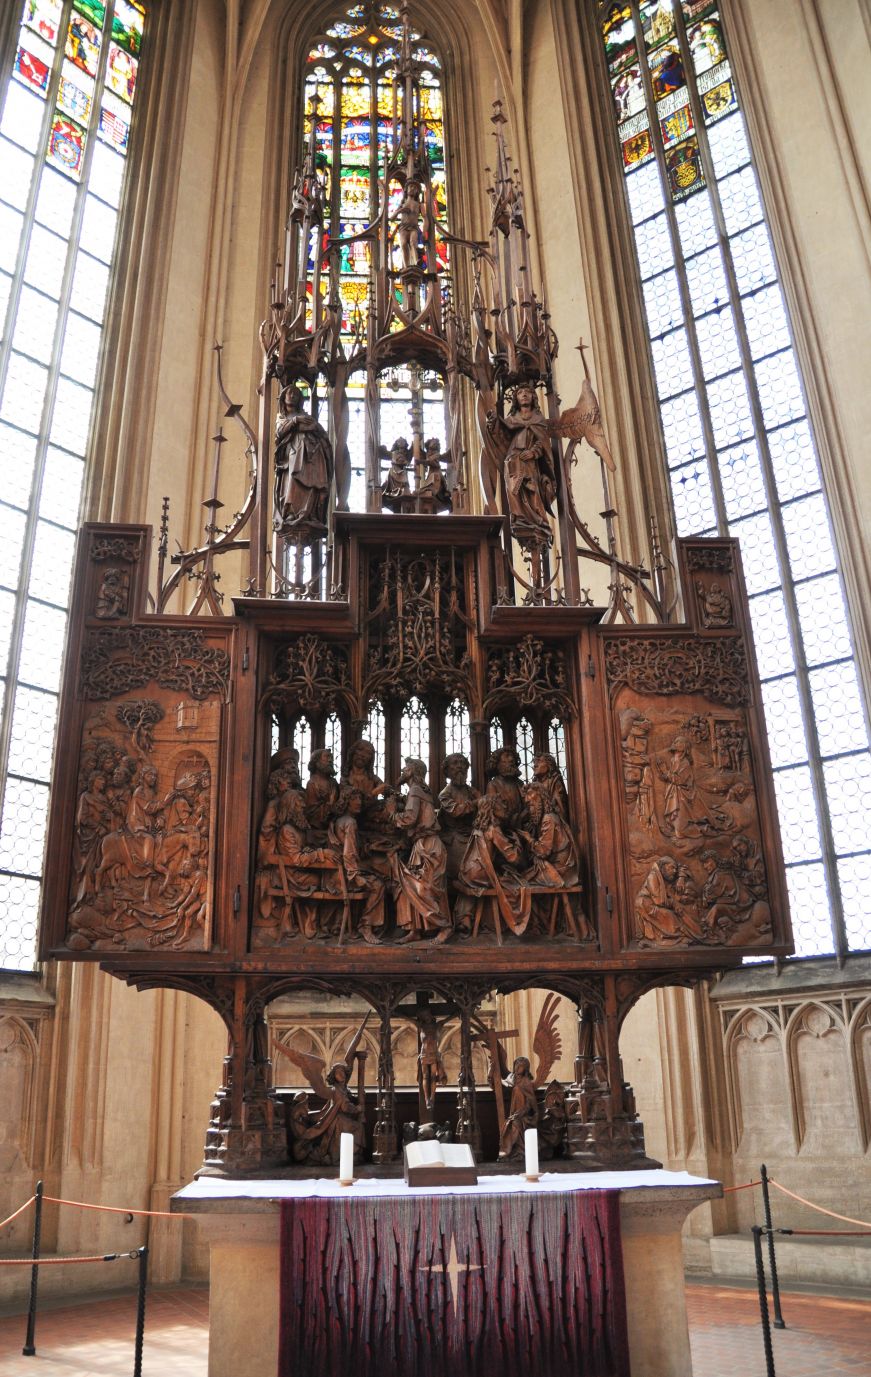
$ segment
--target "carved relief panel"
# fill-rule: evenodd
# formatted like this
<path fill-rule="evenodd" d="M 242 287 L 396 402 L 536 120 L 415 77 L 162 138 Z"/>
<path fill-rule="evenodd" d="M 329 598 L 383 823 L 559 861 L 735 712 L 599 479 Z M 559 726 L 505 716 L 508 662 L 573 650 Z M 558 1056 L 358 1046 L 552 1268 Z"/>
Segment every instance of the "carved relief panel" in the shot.
<path fill-rule="evenodd" d="M 55 785 L 53 834 L 64 851 L 64 859 L 48 866 L 46 909 L 55 937 L 55 949 L 79 953 L 130 952 L 173 953 L 207 951 L 212 945 L 223 712 L 230 691 L 229 633 L 186 626 L 101 625 L 102 581 L 96 580 L 96 599 L 78 642 L 78 676 L 69 676 Z"/>
<path fill-rule="evenodd" d="M 772 910 L 777 908 L 766 857 L 767 837 L 760 800 L 749 664 L 742 636 L 732 634 L 703 639 L 697 636 L 631 634 L 607 639 L 605 650 L 615 756 L 619 761 L 619 788 L 624 842 L 622 864 L 627 884 L 623 944 L 642 951 L 677 948 L 768 947 L 778 938 L 772 927 Z"/>

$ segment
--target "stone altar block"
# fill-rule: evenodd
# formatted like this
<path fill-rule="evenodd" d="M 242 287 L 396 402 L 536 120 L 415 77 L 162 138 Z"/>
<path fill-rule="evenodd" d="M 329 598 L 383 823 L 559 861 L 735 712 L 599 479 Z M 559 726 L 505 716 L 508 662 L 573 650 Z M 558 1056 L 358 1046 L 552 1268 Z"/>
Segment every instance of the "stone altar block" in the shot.
<path fill-rule="evenodd" d="M 366 1180 L 344 1189 L 334 1180 L 301 1181 L 281 1180 L 230 1181 L 204 1177 L 181 1190 L 170 1208 L 197 1216 L 211 1249 L 209 1377 L 277 1377 L 279 1356 L 280 1228 L 281 1202 L 337 1201 L 344 1216 L 352 1203 L 418 1198 L 431 1201 L 439 1193 L 456 1196 L 527 1197 L 535 1217 L 537 1200 L 551 1195 L 572 1196 L 575 1192 L 618 1190 L 631 1377 L 692 1377 L 684 1297 L 681 1227 L 689 1212 L 704 1201 L 722 1195 L 720 1183 L 662 1170 L 613 1173 L 544 1174 L 538 1184 L 527 1183 L 524 1177 L 482 1177 L 477 1186 L 413 1191 L 397 1180 Z M 286 1372 L 282 1377 L 321 1377 L 314 1372 Z"/>

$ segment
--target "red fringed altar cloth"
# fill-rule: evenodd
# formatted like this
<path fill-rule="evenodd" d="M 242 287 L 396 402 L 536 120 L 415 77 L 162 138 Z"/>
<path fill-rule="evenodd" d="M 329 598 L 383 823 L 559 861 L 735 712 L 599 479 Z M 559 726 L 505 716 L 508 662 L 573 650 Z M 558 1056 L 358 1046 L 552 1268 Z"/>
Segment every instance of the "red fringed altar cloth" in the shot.
<path fill-rule="evenodd" d="M 629 1377 L 625 1297 L 619 1219 L 619 1193 L 616 1189 L 525 1193 L 291 1199 L 281 1202 L 281 1290 L 279 1377 Z"/>

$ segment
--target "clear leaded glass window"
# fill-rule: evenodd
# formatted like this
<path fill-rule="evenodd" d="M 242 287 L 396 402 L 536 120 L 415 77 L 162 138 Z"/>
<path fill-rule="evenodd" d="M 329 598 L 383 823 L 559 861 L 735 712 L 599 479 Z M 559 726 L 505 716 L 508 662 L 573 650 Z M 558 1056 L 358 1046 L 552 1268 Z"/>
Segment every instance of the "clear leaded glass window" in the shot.
<path fill-rule="evenodd" d="M 26 0 L 12 72 L 0 87 L 0 623 L 0 966 L 23 969 L 33 964 L 58 693 L 72 562 L 120 198 L 124 180 L 146 7 L 128 0 L 105 4 L 96 0 Z"/>
<path fill-rule="evenodd" d="M 399 7 L 371 2 L 350 6 L 311 43 L 305 65 L 303 130 L 307 146 L 314 117 L 318 166 L 325 176 L 328 208 L 323 244 L 318 244 L 315 230 L 312 254 L 325 250 L 327 237 L 340 241 L 339 288 L 343 312 L 343 345 L 350 356 L 356 339 L 365 329 L 366 306 L 373 288 L 371 251 L 368 241 L 355 238 L 378 216 L 381 182 L 392 135 L 394 73 L 401 30 Z M 395 439 L 416 433 L 446 445 L 445 405 L 442 379 L 413 364 L 382 375 L 378 380 L 378 433 L 383 446 L 382 477 L 386 477 L 387 451 Z M 433 172 L 432 182 L 436 215 L 442 224 L 448 223 L 441 64 L 432 47 L 420 39 L 413 53 L 420 72 L 422 114 L 426 123 L 426 144 Z M 347 442 L 351 467 L 351 483 L 348 502 L 351 511 L 377 510 L 381 502 L 373 481 L 368 491 L 366 467 L 367 421 L 365 375 L 352 372 L 347 387 L 349 414 Z M 442 267 L 448 262 L 448 244 L 437 236 L 435 251 Z M 324 294 L 330 289 L 326 260 L 320 284 Z M 401 196 L 399 183 L 390 188 L 390 198 Z"/>
<path fill-rule="evenodd" d="M 813 955 L 871 946 L 867 898 L 871 881 L 871 753 L 827 505 L 781 287 L 717 3 L 708 0 L 634 0 L 597 5 L 646 312 L 678 534 L 729 534 L 740 538 L 760 671 L 798 954 Z"/>

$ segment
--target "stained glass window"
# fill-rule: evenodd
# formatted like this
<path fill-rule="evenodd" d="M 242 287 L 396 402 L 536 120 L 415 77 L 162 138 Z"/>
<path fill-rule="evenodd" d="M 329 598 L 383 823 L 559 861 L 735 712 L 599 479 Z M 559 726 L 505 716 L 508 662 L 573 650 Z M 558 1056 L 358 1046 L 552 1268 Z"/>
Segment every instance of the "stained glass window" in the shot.
<path fill-rule="evenodd" d="M 714 0 L 611 0 L 596 4 L 642 285 L 678 534 L 729 534 L 740 538 L 768 726 L 797 953 L 811 955 L 871 947 L 866 893 L 871 870 L 871 756 L 845 601 L 812 431 L 720 11 Z"/>
<path fill-rule="evenodd" d="M 107 294 L 146 14 L 146 5 L 123 0 L 104 5 L 93 0 L 26 0 L 11 74 L 5 86 L 0 127 L 0 651 L 0 966 L 23 969 L 33 965 L 51 765 L 70 577 Z"/>
<path fill-rule="evenodd" d="M 328 215 L 322 243 L 312 242 L 312 254 L 325 249 L 328 238 L 339 241 L 339 289 L 343 312 L 343 345 L 351 354 L 355 338 L 365 333 L 366 309 L 373 290 L 370 243 L 357 237 L 378 216 L 380 185 L 392 136 L 393 97 L 392 82 L 399 53 L 397 44 L 401 33 L 398 7 L 371 2 L 349 6 L 311 42 L 305 66 L 303 127 L 306 144 L 315 118 L 317 161 L 327 184 Z M 379 378 L 378 441 L 388 449 L 396 438 L 416 434 L 446 443 L 444 390 L 441 378 L 412 366 Z M 421 109 L 426 122 L 426 143 L 433 171 L 433 191 L 438 219 L 447 227 L 447 194 L 441 64 L 435 50 L 417 34 L 414 58 L 419 70 Z M 351 467 L 350 510 L 379 509 L 380 501 L 373 475 L 367 481 L 367 416 L 365 379 L 352 371 L 347 388 L 349 410 L 348 447 Z M 447 243 L 437 238 L 435 252 L 442 265 L 447 262 Z M 325 294 L 330 288 L 326 261 L 320 284 Z M 400 191 L 398 183 L 390 188 L 391 201 Z"/>

